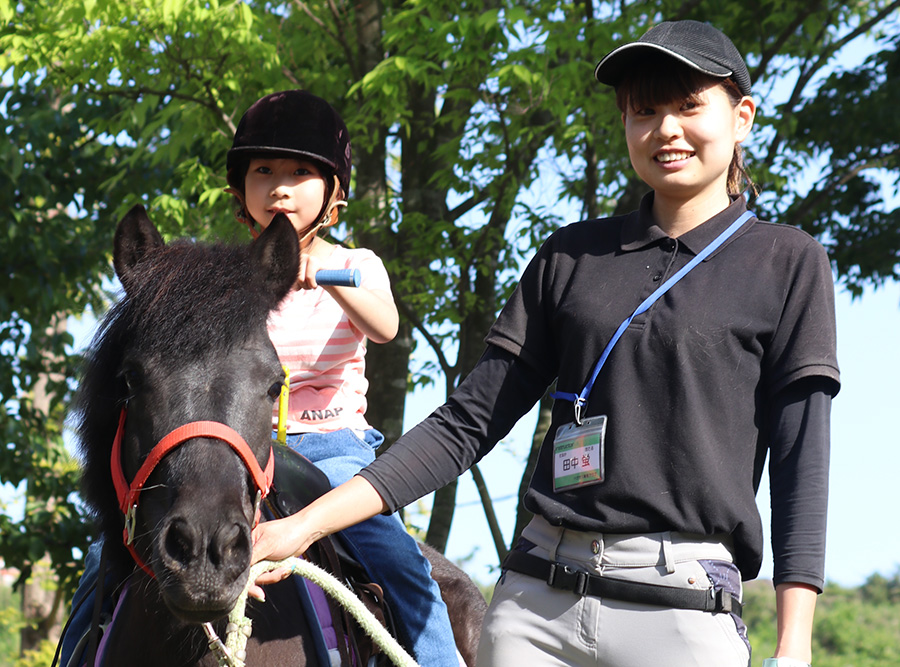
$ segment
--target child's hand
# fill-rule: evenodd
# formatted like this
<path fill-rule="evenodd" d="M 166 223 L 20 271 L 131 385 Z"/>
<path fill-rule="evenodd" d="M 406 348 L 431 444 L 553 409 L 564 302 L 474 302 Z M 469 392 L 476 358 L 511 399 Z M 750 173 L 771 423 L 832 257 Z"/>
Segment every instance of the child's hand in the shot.
<path fill-rule="evenodd" d="M 321 259 L 308 253 L 303 253 L 300 257 L 300 265 L 298 275 L 297 287 L 300 289 L 315 289 L 318 285 L 315 278 L 316 273 L 321 269 L 324 268 Z"/>

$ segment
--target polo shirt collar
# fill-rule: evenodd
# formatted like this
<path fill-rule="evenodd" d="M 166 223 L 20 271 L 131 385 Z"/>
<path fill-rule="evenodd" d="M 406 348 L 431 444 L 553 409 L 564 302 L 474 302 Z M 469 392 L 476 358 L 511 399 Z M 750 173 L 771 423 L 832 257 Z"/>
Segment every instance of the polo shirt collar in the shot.
<path fill-rule="evenodd" d="M 639 210 L 627 216 L 622 225 L 620 235 L 620 247 L 624 252 L 635 251 L 670 237 L 657 225 L 652 213 L 652 207 L 654 193 L 650 192 L 642 198 Z M 724 210 L 678 238 L 679 243 L 693 254 L 697 254 L 710 243 L 733 222 L 748 209 L 743 195 L 733 195 L 731 204 Z"/>

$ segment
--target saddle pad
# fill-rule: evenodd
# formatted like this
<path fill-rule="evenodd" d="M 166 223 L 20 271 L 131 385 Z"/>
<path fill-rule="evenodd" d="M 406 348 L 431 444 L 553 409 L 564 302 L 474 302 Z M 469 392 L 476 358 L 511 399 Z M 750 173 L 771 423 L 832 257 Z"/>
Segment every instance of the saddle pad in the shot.
<path fill-rule="evenodd" d="M 334 626 L 325 592 L 313 582 L 298 576 L 294 576 L 307 617 L 309 628 L 314 640 L 321 663 L 335 667 L 340 667 L 341 663 L 336 630 Z"/>

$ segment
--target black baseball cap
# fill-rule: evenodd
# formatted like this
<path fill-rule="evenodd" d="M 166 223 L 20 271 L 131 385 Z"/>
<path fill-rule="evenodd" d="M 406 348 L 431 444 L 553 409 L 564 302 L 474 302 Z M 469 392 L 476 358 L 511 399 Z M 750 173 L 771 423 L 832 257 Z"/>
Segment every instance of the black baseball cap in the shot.
<path fill-rule="evenodd" d="M 227 152 L 227 168 L 230 172 L 244 160 L 260 155 L 272 155 L 296 158 L 310 158 L 325 165 L 336 174 L 344 191 L 349 192 L 351 168 L 351 149 L 349 133 L 344 122 L 336 110 L 325 100 L 304 90 L 287 90 L 266 95 L 253 104 L 242 117 L 235 132 L 231 149 Z M 233 179 L 240 180 L 244 175 L 233 174 Z"/>
<path fill-rule="evenodd" d="M 719 78 L 732 78 L 743 95 L 751 95 L 751 82 L 749 72 L 741 54 L 725 34 L 709 24 L 692 20 L 682 20 L 661 23 L 651 28 L 637 41 L 620 46 L 609 53 L 599 62 L 595 70 L 595 78 L 602 83 L 615 87 L 619 85 L 632 65 L 639 60 L 653 54 L 662 55 L 672 58 L 702 73 Z"/>

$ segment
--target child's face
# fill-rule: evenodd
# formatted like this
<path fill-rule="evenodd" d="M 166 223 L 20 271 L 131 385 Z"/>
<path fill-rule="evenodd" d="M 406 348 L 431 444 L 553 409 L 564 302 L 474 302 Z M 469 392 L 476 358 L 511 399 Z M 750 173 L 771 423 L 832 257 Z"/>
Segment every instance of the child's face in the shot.
<path fill-rule="evenodd" d="M 325 180 L 317 165 L 310 161 L 277 157 L 257 157 L 250 160 L 245 180 L 245 203 L 250 216 L 265 229 L 278 212 L 286 214 L 298 232 L 303 232 L 314 224 L 323 207 L 326 190 Z"/>
<path fill-rule="evenodd" d="M 695 101 L 674 101 L 638 109 L 627 109 L 623 116 L 630 159 L 637 173 L 656 193 L 656 197 L 664 197 L 675 203 L 691 203 L 705 197 L 726 197 L 728 169 L 733 157 L 735 144 L 741 142 L 750 133 L 756 106 L 751 98 L 745 96 L 735 107 L 721 85 L 714 84 L 697 93 Z"/>

